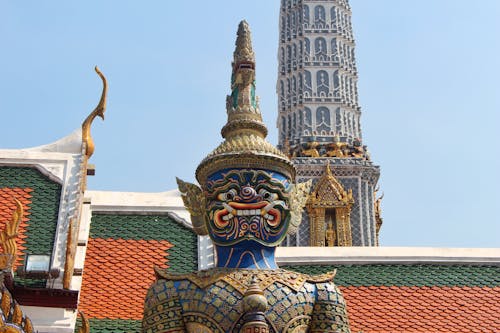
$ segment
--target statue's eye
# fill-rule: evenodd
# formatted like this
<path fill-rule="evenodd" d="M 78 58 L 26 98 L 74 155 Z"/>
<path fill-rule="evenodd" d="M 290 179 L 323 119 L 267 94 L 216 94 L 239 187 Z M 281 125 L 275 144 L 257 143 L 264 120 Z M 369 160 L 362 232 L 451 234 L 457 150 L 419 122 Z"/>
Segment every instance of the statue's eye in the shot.
<path fill-rule="evenodd" d="M 221 201 L 233 201 L 237 194 L 237 191 L 234 189 L 230 189 L 229 191 L 222 193 L 218 194 L 217 198 Z"/>
<path fill-rule="evenodd" d="M 264 189 L 260 189 L 259 191 L 259 195 L 265 200 L 270 201 L 276 200 L 278 199 L 278 195 L 276 193 L 272 193 Z"/>

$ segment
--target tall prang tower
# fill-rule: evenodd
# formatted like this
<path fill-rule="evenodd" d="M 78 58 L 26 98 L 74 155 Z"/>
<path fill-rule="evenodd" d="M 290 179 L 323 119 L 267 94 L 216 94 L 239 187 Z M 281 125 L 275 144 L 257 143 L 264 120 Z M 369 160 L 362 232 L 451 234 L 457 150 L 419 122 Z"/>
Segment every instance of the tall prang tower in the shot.
<path fill-rule="evenodd" d="M 351 20 L 351 10 L 347 0 L 282 0 L 280 9 L 279 62 L 277 88 L 279 113 L 277 123 L 279 131 L 279 148 L 291 157 L 297 169 L 297 177 L 299 181 L 313 180 L 313 190 L 308 199 L 302 223 L 295 235 L 290 235 L 282 244 L 286 246 L 378 246 L 378 234 L 382 221 L 380 214 L 380 198 L 377 197 L 377 184 L 380 173 L 379 167 L 372 163 L 367 149 L 363 142 L 360 123 L 361 109 L 358 103 L 357 72 L 355 57 L 355 45 Z"/>

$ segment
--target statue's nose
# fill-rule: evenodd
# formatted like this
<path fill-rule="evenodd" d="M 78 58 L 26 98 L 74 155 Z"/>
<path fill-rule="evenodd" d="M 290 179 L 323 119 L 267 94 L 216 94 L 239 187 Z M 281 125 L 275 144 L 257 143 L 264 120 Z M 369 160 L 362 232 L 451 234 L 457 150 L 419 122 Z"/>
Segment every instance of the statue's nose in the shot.
<path fill-rule="evenodd" d="M 255 199 L 257 195 L 255 190 L 253 187 L 249 186 L 244 186 L 241 191 L 240 195 L 243 200 L 248 201 Z"/>

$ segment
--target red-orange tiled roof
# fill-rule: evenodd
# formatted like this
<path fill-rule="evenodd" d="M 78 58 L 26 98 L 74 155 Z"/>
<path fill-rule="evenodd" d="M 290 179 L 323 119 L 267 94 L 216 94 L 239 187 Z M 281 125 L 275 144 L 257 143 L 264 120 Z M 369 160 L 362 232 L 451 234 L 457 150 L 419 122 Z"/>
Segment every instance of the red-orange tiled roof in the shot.
<path fill-rule="evenodd" d="M 15 211 L 16 207 L 14 200 L 14 197 L 21 202 L 23 206 L 24 212 L 22 220 L 19 226 L 18 233 L 16 240 L 18 255 L 15 266 L 18 266 L 22 261 L 26 247 L 24 246 L 26 237 L 26 230 L 28 226 L 29 216 L 30 212 L 29 211 L 32 195 L 29 193 L 33 191 L 31 188 L 0 188 L 0 230 L 5 229 L 5 223 L 11 221 L 13 212 Z M 0 254 L 4 251 L 0 246 Z"/>
<path fill-rule="evenodd" d="M 155 278 L 153 270 L 154 265 L 165 268 L 167 267 L 165 258 L 168 249 L 173 245 L 167 241 L 147 240 L 136 240 L 89 238 L 84 269 L 84 274 L 79 307 L 88 317 L 100 319 L 129 319 L 140 320 L 142 316 L 144 299 L 147 290 Z"/>
<path fill-rule="evenodd" d="M 350 323 L 352 332 L 374 333 L 389 332 L 437 332 L 447 333 L 454 332 L 500 332 L 500 287 L 432 287 L 360 286 L 340 287 L 347 302 Z"/>

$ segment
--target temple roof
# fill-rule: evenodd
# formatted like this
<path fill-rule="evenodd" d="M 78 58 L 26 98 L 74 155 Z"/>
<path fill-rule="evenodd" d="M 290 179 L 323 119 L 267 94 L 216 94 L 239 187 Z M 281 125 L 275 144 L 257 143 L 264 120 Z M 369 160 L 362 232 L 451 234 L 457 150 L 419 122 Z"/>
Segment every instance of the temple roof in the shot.
<path fill-rule="evenodd" d="M 500 267 L 496 266 L 440 265 L 379 265 L 328 266 L 292 266 L 288 268 L 303 272 L 320 274 L 337 268 L 337 275 L 335 281 L 339 286 L 348 305 L 348 313 L 352 332 L 374 333 L 381 332 L 495 332 L 500 330 L 500 323 L 498 319 L 498 304 L 500 304 L 500 289 L 499 285 Z"/>
<path fill-rule="evenodd" d="M 138 332 L 142 318 L 143 304 L 147 289 L 155 278 L 153 267 L 169 268 L 172 272 L 185 273 L 198 270 L 197 237 L 182 221 L 175 219 L 167 213 L 128 212 L 114 213 L 109 212 L 93 213 L 87 247 L 79 307 L 89 318 L 92 332 Z"/>

